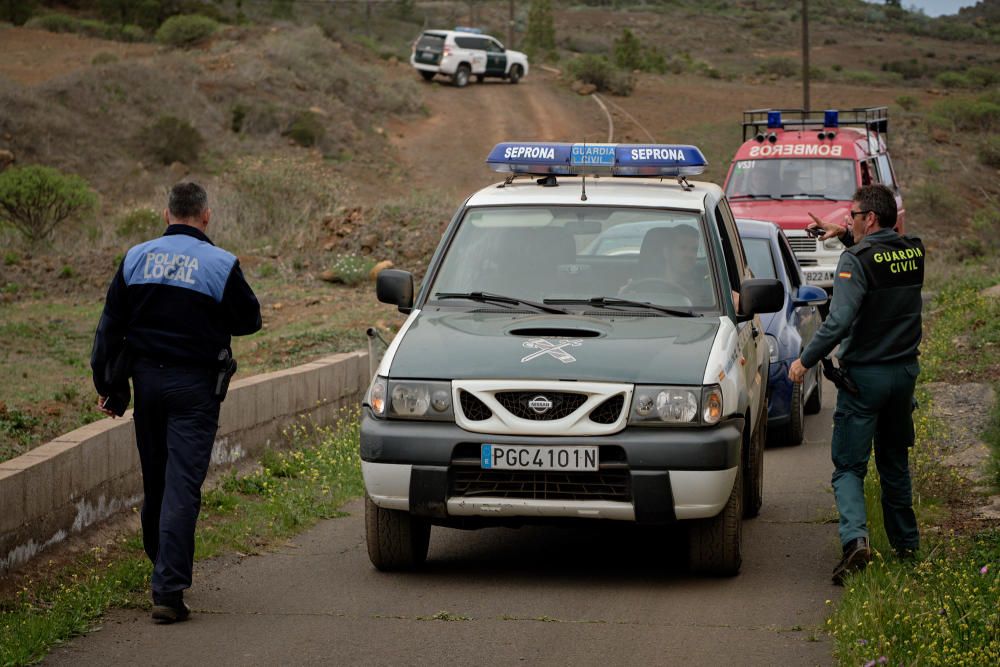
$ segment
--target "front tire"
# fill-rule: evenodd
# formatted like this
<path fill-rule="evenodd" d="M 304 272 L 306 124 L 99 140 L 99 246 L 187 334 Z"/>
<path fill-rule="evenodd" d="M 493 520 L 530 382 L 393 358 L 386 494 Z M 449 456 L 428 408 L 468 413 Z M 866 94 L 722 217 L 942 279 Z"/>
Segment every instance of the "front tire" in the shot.
<path fill-rule="evenodd" d="M 796 446 L 802 443 L 804 432 L 804 409 L 802 395 L 803 383 L 794 383 L 791 396 L 789 422 L 785 425 L 775 430 L 773 442 L 777 445 Z"/>
<path fill-rule="evenodd" d="M 766 413 L 759 417 L 757 430 L 751 435 L 748 450 L 748 459 L 746 469 L 746 477 L 744 482 L 743 513 L 743 518 L 752 518 L 757 517 L 762 506 L 763 488 L 763 474 L 764 452 L 767 434 L 767 420 Z"/>
<path fill-rule="evenodd" d="M 739 573 L 742 560 L 742 514 L 743 484 L 742 466 L 738 466 L 736 478 L 728 502 L 720 514 L 714 517 L 693 522 L 689 534 L 689 553 L 690 567 L 693 572 L 715 576 L 734 576 Z"/>
<path fill-rule="evenodd" d="M 425 81 L 429 81 L 433 79 L 435 75 L 435 72 L 422 70 L 419 70 L 421 76 Z"/>
<path fill-rule="evenodd" d="M 425 562 L 428 550 L 431 525 L 427 521 L 413 516 L 408 512 L 379 508 L 366 494 L 365 501 L 366 540 L 370 560 L 376 569 L 383 571 L 408 570 L 416 568 Z"/>
<path fill-rule="evenodd" d="M 523 71 L 520 65 L 513 65 L 510 70 L 508 77 L 511 84 L 517 84 L 523 76 Z"/>
<path fill-rule="evenodd" d="M 464 64 L 460 65 L 453 76 L 453 82 L 455 86 L 461 88 L 466 86 L 469 82 L 471 71 L 470 67 Z"/>

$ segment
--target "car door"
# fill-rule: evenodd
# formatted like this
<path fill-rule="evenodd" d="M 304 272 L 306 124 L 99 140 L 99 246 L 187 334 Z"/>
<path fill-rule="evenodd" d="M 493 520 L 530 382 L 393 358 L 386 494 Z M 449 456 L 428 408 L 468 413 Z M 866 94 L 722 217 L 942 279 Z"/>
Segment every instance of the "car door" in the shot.
<path fill-rule="evenodd" d="M 485 76 L 502 77 L 506 74 L 507 68 L 507 58 L 504 47 L 492 39 L 486 39 L 486 55 L 487 59 Z"/>
<path fill-rule="evenodd" d="M 810 305 L 795 306 L 794 302 L 789 317 L 789 325 L 799 333 L 803 350 L 808 345 L 822 324 L 822 318 L 818 307 Z M 793 302 L 797 295 L 800 286 L 805 283 L 804 276 L 787 239 L 782 231 L 778 229 L 778 251 L 787 276 L 789 293 Z M 804 395 L 808 395 L 816 379 L 808 380 L 804 388 Z"/>

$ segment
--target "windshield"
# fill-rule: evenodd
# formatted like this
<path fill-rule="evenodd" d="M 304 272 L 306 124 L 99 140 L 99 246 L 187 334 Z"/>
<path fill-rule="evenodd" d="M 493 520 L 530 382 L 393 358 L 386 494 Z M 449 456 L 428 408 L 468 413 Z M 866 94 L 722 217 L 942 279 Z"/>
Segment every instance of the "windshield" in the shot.
<path fill-rule="evenodd" d="M 438 294 L 484 292 L 540 302 L 546 299 L 585 299 L 613 297 L 657 304 L 709 310 L 718 309 L 713 272 L 709 268 L 701 213 L 637 208 L 622 209 L 582 206 L 469 208 L 448 249 L 428 295 L 433 302 Z M 438 302 L 459 305 L 453 300 Z"/>
<path fill-rule="evenodd" d="M 824 198 L 850 202 L 857 187 L 854 161 L 843 159 L 758 159 L 736 161 L 726 188 L 727 195 L 732 199 L 777 198 Z"/>
<path fill-rule="evenodd" d="M 777 278 L 775 267 L 772 254 L 770 241 L 766 239 L 748 238 L 744 238 L 742 241 L 749 266 L 755 278 L 764 278 L 773 279 Z"/>

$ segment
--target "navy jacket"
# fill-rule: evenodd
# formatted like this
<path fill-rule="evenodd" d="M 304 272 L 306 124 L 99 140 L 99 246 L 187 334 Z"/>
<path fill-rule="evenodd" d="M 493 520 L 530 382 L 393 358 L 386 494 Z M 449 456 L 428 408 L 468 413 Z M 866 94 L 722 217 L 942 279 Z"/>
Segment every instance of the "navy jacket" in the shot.
<path fill-rule="evenodd" d="M 245 279 L 234 255 L 213 245 L 207 236 L 193 226 L 177 224 L 169 226 L 163 236 L 132 247 L 127 253 L 109 287 L 104 310 L 96 331 L 91 360 L 95 387 L 101 396 L 111 393 L 105 368 L 118 357 L 127 342 L 131 355 L 169 363 L 215 367 L 221 349 L 229 350 L 232 335 L 246 335 L 258 331 L 262 325 L 259 302 Z"/>

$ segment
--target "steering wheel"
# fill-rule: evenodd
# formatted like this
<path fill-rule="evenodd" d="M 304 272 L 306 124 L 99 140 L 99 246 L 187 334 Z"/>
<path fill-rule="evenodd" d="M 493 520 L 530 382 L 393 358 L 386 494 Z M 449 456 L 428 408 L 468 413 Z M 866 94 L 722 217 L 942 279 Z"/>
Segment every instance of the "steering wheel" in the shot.
<path fill-rule="evenodd" d="M 624 286 L 620 293 L 623 295 L 633 293 L 652 293 L 665 292 L 677 294 L 688 302 L 685 304 L 679 304 L 690 306 L 692 303 L 688 291 L 679 285 L 675 283 L 665 279 L 654 277 L 648 277 L 635 280 Z"/>

